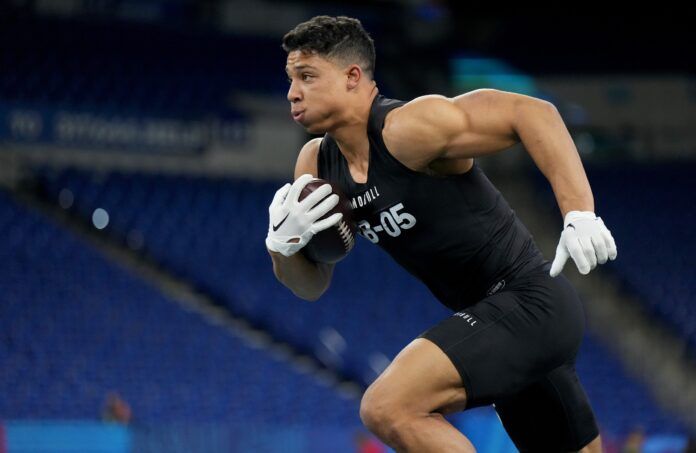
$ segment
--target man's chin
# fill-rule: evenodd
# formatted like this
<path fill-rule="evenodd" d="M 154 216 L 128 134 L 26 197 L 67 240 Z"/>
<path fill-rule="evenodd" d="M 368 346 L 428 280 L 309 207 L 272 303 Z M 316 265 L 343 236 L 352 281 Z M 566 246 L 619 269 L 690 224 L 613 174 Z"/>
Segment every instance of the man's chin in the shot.
<path fill-rule="evenodd" d="M 321 134 L 325 134 L 326 130 L 323 128 L 319 127 L 315 125 L 307 124 L 309 125 L 303 125 L 304 128 L 307 133 L 316 135 Z"/>

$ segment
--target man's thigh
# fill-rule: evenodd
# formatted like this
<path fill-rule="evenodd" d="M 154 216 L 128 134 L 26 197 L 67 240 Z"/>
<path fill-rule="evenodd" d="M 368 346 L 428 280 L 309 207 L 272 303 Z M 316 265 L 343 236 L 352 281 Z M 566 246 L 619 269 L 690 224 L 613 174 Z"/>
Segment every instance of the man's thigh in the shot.
<path fill-rule="evenodd" d="M 444 320 L 422 333 L 418 338 L 426 338 L 438 346 L 448 357 L 458 371 L 467 395 L 467 408 L 489 405 L 499 398 L 514 395 L 563 364 L 573 362 L 581 341 L 584 327 L 584 316 L 580 302 L 571 287 L 562 279 L 552 279 L 546 274 L 527 277 L 511 283 L 505 290 L 488 297 Z"/>
<path fill-rule="evenodd" d="M 365 393 L 364 400 L 379 400 L 378 404 L 412 413 L 425 414 L 433 412 L 441 412 L 447 413 L 463 410 L 466 404 L 466 393 L 461 381 L 459 373 L 445 353 L 436 345 L 430 341 L 422 338 L 417 338 L 410 343 L 399 353 L 385 370 L 372 384 Z"/>
<path fill-rule="evenodd" d="M 572 364 L 565 364 L 555 370 L 515 395 L 495 401 L 495 408 L 508 434 L 521 452 L 541 452 L 545 451 L 568 452 L 579 451 L 597 437 L 599 433 L 596 421 L 588 400 Z"/>

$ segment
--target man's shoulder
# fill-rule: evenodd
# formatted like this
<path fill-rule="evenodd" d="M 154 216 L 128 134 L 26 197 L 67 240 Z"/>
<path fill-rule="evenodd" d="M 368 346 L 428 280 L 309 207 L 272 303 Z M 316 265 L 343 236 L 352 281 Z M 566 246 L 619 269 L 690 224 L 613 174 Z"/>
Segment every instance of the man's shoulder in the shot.
<path fill-rule="evenodd" d="M 411 168 L 417 168 L 427 166 L 429 162 L 438 158 L 440 152 L 446 145 L 449 139 L 448 135 L 442 131 L 456 126 L 442 123 L 450 123 L 459 120 L 451 109 L 456 109 L 451 99 L 444 96 L 432 94 L 418 97 L 389 112 L 385 118 L 382 134 L 385 145 L 395 157 Z"/>
<path fill-rule="evenodd" d="M 313 175 L 314 177 L 318 177 L 318 154 L 320 150 L 320 146 L 322 141 L 322 137 L 318 137 L 310 140 L 302 147 L 298 155 L 295 170 L 295 178 L 299 177 L 300 175 L 308 173 Z"/>
<path fill-rule="evenodd" d="M 430 94 L 417 97 L 390 111 L 385 119 L 385 129 L 388 122 L 395 124 L 412 121 L 427 122 L 437 122 L 441 115 L 445 114 L 454 107 L 453 99 L 439 94 Z"/>
<path fill-rule="evenodd" d="M 316 153 L 318 152 L 323 139 L 323 137 L 315 137 L 306 142 L 303 146 L 300 152 L 301 153 Z"/>

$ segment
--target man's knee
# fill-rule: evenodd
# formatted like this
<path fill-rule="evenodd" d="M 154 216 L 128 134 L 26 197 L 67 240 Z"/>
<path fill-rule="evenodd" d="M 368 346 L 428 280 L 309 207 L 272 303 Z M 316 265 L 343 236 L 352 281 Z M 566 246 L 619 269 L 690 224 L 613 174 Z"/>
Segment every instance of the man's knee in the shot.
<path fill-rule="evenodd" d="M 360 410 L 360 418 L 367 429 L 379 437 L 386 440 L 398 440 L 400 431 L 402 431 L 408 418 L 408 414 L 404 407 L 394 401 L 391 401 L 383 395 L 368 388 L 361 401 Z"/>
<path fill-rule="evenodd" d="M 370 386 L 361 399 L 360 410 L 360 418 L 364 425 L 372 432 L 380 431 L 389 419 L 393 417 L 395 409 L 393 404 L 388 404 L 380 395 L 376 395 Z"/>

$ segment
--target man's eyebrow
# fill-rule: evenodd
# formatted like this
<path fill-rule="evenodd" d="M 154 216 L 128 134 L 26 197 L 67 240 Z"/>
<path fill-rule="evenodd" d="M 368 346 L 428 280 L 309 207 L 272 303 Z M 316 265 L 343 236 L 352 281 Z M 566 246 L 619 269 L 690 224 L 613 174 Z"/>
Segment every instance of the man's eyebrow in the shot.
<path fill-rule="evenodd" d="M 305 69 L 317 69 L 316 67 L 309 65 L 305 65 L 307 64 L 303 65 L 298 65 L 293 67 L 292 70 L 297 71 L 299 71 Z M 291 72 L 287 66 L 285 69 L 286 73 L 287 73 Z"/>

